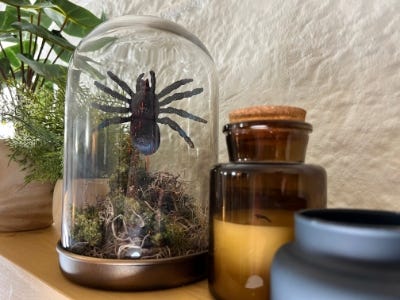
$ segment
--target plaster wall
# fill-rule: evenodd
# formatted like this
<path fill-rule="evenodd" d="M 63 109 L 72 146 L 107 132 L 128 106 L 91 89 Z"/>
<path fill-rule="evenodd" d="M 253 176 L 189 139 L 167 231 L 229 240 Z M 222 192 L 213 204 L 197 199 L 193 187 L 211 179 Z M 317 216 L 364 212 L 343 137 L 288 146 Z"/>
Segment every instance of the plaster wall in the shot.
<path fill-rule="evenodd" d="M 220 81 L 220 104 L 219 113 L 220 127 L 227 122 L 228 113 L 231 109 L 252 105 L 293 105 L 305 108 L 308 112 L 307 119 L 315 127 L 310 139 L 307 162 L 323 165 L 328 173 L 328 198 L 330 207 L 351 207 L 384 209 L 400 211 L 400 1 L 396 0 L 289 0 L 281 1 L 249 0 L 245 1 L 225 0 L 104 0 L 100 1 L 79 1 L 98 14 L 103 10 L 109 18 L 126 14 L 156 15 L 178 23 L 200 38 L 209 50 L 215 61 Z M 222 132 L 219 136 L 219 158 L 221 162 L 227 161 L 226 149 Z"/>

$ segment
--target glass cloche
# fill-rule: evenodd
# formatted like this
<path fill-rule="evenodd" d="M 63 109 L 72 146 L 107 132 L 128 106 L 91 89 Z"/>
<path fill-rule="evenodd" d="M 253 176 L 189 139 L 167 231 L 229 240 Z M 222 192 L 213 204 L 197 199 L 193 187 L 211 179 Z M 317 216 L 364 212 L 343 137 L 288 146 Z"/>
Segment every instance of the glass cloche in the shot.
<path fill-rule="evenodd" d="M 83 285 L 108 289 L 151 289 L 175 286 L 205 277 L 208 242 L 208 218 L 209 170 L 217 161 L 217 108 L 218 86 L 214 64 L 206 48 L 197 38 L 175 23 L 154 17 L 142 16 L 124 16 L 105 22 L 88 35 L 77 47 L 69 66 L 66 105 L 62 236 L 58 248 L 61 269 L 68 278 Z"/>

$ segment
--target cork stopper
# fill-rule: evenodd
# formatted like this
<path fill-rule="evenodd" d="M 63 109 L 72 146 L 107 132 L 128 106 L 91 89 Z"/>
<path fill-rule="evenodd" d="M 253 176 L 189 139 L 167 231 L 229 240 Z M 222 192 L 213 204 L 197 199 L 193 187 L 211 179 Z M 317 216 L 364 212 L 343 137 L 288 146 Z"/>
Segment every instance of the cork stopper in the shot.
<path fill-rule="evenodd" d="M 306 111 L 301 108 L 289 106 L 253 106 L 234 110 L 229 113 L 229 119 L 230 123 L 245 122 L 253 121 L 270 120 L 283 120 L 300 121 L 305 122 Z"/>

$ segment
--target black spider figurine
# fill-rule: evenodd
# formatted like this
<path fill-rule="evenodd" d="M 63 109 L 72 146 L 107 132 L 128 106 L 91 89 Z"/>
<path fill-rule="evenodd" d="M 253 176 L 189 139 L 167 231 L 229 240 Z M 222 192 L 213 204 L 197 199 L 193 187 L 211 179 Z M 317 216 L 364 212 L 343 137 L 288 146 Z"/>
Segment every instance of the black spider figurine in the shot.
<path fill-rule="evenodd" d="M 204 88 L 198 88 L 188 91 L 173 94 L 167 97 L 166 96 L 181 86 L 193 81 L 193 79 L 185 79 L 179 80 L 166 87 L 156 95 L 156 79 L 154 71 L 150 71 L 150 76 L 151 86 L 148 79 L 143 80 L 144 72 L 137 77 L 136 84 L 136 93 L 134 93 L 127 83 L 123 81 L 109 70 L 107 74 L 121 89 L 127 93 L 126 96 L 96 81 L 94 83 L 98 89 L 127 104 L 129 107 L 125 106 L 119 107 L 93 103 L 93 107 L 108 113 L 131 114 L 130 116 L 118 116 L 109 118 L 104 120 L 98 125 L 97 129 L 104 128 L 112 124 L 120 124 L 130 122 L 130 131 L 132 144 L 137 148 L 139 152 L 145 155 L 150 155 L 154 153 L 158 150 L 160 143 L 160 130 L 157 123 L 167 125 L 172 129 L 178 132 L 190 147 L 194 148 L 193 142 L 183 129 L 174 121 L 168 117 L 158 117 L 162 113 L 173 114 L 199 122 L 207 123 L 206 120 L 183 110 L 172 107 L 164 107 L 172 102 L 193 96 L 201 93 Z"/>

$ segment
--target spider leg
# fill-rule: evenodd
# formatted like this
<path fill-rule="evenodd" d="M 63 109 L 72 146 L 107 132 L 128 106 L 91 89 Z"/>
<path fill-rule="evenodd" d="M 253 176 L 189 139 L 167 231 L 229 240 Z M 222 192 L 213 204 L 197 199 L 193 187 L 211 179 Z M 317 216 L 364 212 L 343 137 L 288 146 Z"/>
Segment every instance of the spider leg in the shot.
<path fill-rule="evenodd" d="M 159 102 L 159 105 L 162 106 L 166 105 L 174 101 L 180 100 L 186 98 L 199 94 L 203 91 L 203 88 L 197 88 L 191 91 L 187 91 L 180 93 L 176 93 L 170 96 Z"/>
<path fill-rule="evenodd" d="M 193 81 L 193 79 L 184 79 L 177 81 L 166 87 L 157 95 L 158 99 L 159 99 L 165 96 L 174 90 L 180 87 L 181 86 Z"/>
<path fill-rule="evenodd" d="M 168 125 L 170 128 L 178 132 L 181 137 L 184 138 L 184 139 L 191 148 L 194 148 L 194 145 L 191 139 L 190 138 L 185 132 L 176 122 L 171 119 L 167 117 L 163 117 L 165 118 L 159 118 L 157 119 L 157 123 Z"/>
<path fill-rule="evenodd" d="M 105 93 L 108 94 L 117 99 L 125 102 L 129 104 L 131 103 L 131 99 L 130 99 L 119 93 L 111 89 L 104 85 L 99 82 L 95 81 L 94 83 L 96 87 Z"/>
<path fill-rule="evenodd" d="M 95 108 L 101 110 L 105 112 L 114 113 L 129 113 L 130 111 L 130 109 L 125 107 L 116 107 L 112 106 L 104 105 L 97 103 L 93 103 L 90 105 Z"/>
<path fill-rule="evenodd" d="M 206 120 L 202 118 L 192 114 L 183 110 L 171 107 L 166 107 L 168 108 L 160 108 L 159 112 L 161 113 L 165 113 L 176 114 L 184 118 L 187 118 L 196 121 L 204 123 L 208 123 L 207 122 Z"/>
<path fill-rule="evenodd" d="M 122 80 L 116 75 L 110 71 L 107 72 L 107 73 L 109 77 L 121 87 L 126 93 L 132 97 L 135 95 L 135 94 L 125 81 Z"/>
<path fill-rule="evenodd" d="M 155 74 L 154 71 L 151 70 L 150 72 L 151 80 L 151 91 L 154 95 L 155 92 L 156 82 Z"/>
<path fill-rule="evenodd" d="M 142 73 L 137 77 L 136 86 L 136 92 L 139 92 L 143 76 L 144 76 L 144 73 Z"/>
<path fill-rule="evenodd" d="M 113 124 L 120 124 L 132 121 L 130 117 L 114 117 L 112 118 L 106 119 L 104 120 L 97 126 L 96 130 L 102 129 L 109 126 Z"/>

